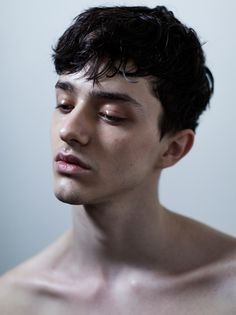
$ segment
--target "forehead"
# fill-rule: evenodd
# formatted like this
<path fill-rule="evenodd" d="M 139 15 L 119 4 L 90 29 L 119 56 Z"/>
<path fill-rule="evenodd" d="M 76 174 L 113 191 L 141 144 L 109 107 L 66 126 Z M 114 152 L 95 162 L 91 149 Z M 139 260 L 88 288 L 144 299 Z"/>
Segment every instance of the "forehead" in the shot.
<path fill-rule="evenodd" d="M 96 92 L 102 93 L 106 93 L 110 95 L 121 95 L 125 98 L 132 100 L 144 110 L 147 108 L 153 108 L 161 110 L 161 106 L 160 102 L 153 93 L 151 84 L 150 79 L 142 77 L 138 77 L 126 78 L 122 75 L 118 74 L 112 77 L 105 77 L 100 79 L 98 83 L 94 83 L 92 80 L 88 80 L 85 76 L 83 71 L 78 73 L 60 75 L 56 87 L 60 92 L 60 90 L 75 97 L 85 97 L 93 95 L 96 97 Z"/>

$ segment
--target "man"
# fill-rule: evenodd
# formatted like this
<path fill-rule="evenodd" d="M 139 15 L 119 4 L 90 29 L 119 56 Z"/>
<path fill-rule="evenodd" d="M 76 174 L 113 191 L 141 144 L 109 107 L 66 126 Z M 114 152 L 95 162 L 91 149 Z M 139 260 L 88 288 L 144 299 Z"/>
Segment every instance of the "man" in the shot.
<path fill-rule="evenodd" d="M 204 55 L 196 33 L 182 24 L 164 6 L 152 9 L 141 7 L 123 7 L 91 8 L 78 16 L 71 27 L 63 34 L 54 50 L 54 62 L 59 78 L 56 84 L 57 103 L 52 124 L 53 166 L 55 181 L 55 194 L 59 200 L 73 205 L 73 226 L 68 232 L 46 250 L 2 277 L 0 289 L 0 314 L 38 314 L 42 315 L 87 314 L 146 314 L 236 314 L 236 262 L 236 244 L 235 239 L 167 209 L 160 203 L 156 189 L 162 170 L 173 165 L 186 155 L 192 147 L 199 116 L 205 110 L 213 90 L 213 78 L 205 63 Z"/>

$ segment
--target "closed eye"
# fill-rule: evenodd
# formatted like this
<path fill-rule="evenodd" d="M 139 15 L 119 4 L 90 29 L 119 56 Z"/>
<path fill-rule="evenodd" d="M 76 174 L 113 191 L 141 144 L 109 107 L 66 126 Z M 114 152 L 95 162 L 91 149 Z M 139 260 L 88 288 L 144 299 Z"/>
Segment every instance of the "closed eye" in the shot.
<path fill-rule="evenodd" d="M 126 118 L 121 117 L 112 115 L 108 115 L 107 113 L 101 112 L 100 111 L 99 115 L 103 120 L 114 124 L 118 123 L 125 120 Z"/>
<path fill-rule="evenodd" d="M 59 109 L 60 111 L 61 112 L 67 114 L 65 113 L 69 113 L 73 110 L 74 106 L 69 104 L 65 104 L 66 103 L 62 104 L 58 104 L 56 107 L 56 109 Z"/>

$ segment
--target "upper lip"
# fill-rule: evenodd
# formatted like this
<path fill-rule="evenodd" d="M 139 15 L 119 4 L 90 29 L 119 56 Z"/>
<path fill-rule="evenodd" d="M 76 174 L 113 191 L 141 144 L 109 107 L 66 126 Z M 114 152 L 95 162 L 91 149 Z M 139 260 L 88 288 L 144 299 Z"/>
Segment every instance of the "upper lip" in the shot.
<path fill-rule="evenodd" d="M 91 168 L 88 163 L 75 156 L 71 154 L 69 154 L 67 155 L 60 152 L 56 155 L 55 159 L 56 163 L 58 161 L 63 161 L 68 163 L 77 165 L 85 169 L 91 169 Z"/>

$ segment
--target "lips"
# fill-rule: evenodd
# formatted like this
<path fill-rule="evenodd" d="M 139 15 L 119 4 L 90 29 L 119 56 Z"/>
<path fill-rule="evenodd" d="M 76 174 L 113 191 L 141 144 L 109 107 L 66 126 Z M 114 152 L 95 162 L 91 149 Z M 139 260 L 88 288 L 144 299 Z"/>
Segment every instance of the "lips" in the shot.
<path fill-rule="evenodd" d="M 86 171 L 91 170 L 91 168 L 86 162 L 75 156 L 70 154 L 71 155 L 66 155 L 62 153 L 58 153 L 56 156 L 55 160 L 56 166 L 56 170 L 61 173 L 72 174 L 76 174 L 81 172 L 82 171 Z"/>

